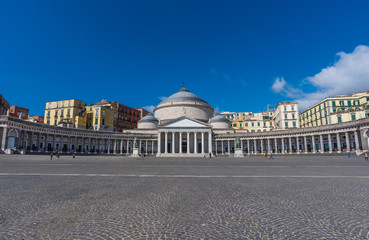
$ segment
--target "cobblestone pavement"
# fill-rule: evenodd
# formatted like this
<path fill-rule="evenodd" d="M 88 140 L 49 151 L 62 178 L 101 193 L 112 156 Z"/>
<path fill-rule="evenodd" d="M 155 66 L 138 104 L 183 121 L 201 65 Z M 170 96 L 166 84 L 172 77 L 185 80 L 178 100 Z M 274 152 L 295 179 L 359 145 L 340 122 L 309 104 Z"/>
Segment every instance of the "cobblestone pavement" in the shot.
<path fill-rule="evenodd" d="M 344 156 L 275 156 L 276 160 L 268 160 L 262 157 L 252 157 L 240 159 L 230 158 L 195 159 L 183 158 L 179 159 L 161 158 L 129 159 L 130 158 L 86 156 L 73 159 L 69 156 L 64 156 L 58 161 L 50 161 L 48 156 L 10 156 L 0 155 L 0 239 L 346 239 L 369 239 L 369 163 L 358 157 L 348 159 Z"/>

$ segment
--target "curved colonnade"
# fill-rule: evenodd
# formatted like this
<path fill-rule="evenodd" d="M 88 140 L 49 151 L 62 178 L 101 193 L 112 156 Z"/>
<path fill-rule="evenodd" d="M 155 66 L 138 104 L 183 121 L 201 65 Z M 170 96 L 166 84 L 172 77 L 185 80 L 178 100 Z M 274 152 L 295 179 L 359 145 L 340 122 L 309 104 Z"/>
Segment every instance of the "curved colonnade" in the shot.
<path fill-rule="evenodd" d="M 123 154 L 128 155 L 132 153 L 134 138 L 138 139 L 140 152 L 150 155 L 159 155 L 163 153 L 173 153 L 179 156 L 194 155 L 200 156 L 207 153 L 231 155 L 235 145 L 236 136 L 240 138 L 244 154 L 262 154 L 266 152 L 271 152 L 275 154 L 334 153 L 368 150 L 369 140 L 369 119 L 363 119 L 355 121 L 319 127 L 306 128 L 256 133 L 248 133 L 242 130 L 226 129 L 215 129 L 197 134 L 188 132 L 174 133 L 157 129 L 133 130 L 128 130 L 122 133 L 93 131 L 89 130 L 65 128 L 30 122 L 7 116 L 0 116 L 1 150 L 11 149 L 22 150 L 28 153 L 37 152 L 44 153 L 53 152 L 89 154 Z M 187 139 L 191 139 L 193 143 L 187 147 Z M 175 147 L 171 148 L 171 140 Z"/>

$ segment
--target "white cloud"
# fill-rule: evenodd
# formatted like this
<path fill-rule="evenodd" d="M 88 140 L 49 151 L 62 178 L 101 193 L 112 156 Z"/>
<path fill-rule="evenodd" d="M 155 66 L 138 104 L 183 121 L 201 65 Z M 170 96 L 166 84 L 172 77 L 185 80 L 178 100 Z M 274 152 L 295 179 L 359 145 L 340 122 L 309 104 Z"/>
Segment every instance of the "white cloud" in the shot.
<path fill-rule="evenodd" d="M 147 106 L 144 106 L 143 108 L 148 111 L 152 113 L 153 113 L 153 112 L 155 108 L 155 106 L 151 105 Z"/>
<path fill-rule="evenodd" d="M 360 92 L 369 90 L 369 47 L 364 45 L 358 45 L 352 53 L 340 52 L 336 54 L 338 58 L 334 64 L 323 69 L 318 73 L 313 76 L 305 78 L 302 82 L 310 85 L 316 88 L 316 91 L 308 93 L 304 92 L 300 89 L 295 88 L 291 86 L 282 78 L 277 78 L 272 86 L 273 91 L 287 96 L 299 102 L 299 107 L 303 110 L 327 97 L 342 94 L 350 94 L 356 92 Z"/>
<path fill-rule="evenodd" d="M 161 96 L 161 97 L 157 97 L 162 101 L 163 101 L 169 97 Z"/>

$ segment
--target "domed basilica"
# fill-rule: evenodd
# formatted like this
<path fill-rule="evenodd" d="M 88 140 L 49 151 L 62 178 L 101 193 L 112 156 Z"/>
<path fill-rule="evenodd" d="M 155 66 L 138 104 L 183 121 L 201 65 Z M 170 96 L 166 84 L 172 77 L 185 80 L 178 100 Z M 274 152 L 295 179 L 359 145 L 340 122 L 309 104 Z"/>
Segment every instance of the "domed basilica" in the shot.
<path fill-rule="evenodd" d="M 223 130 L 231 130 L 231 124 L 228 119 L 220 115 L 214 116 L 214 109 L 205 101 L 183 87 L 180 90 L 158 104 L 154 110 L 155 117 L 150 115 L 142 118 L 138 123 L 138 130 L 156 130 L 158 135 L 158 147 L 157 156 L 165 156 L 182 155 L 187 156 L 190 154 L 194 156 L 207 154 L 211 152 L 212 144 L 212 130 L 216 129 Z"/>

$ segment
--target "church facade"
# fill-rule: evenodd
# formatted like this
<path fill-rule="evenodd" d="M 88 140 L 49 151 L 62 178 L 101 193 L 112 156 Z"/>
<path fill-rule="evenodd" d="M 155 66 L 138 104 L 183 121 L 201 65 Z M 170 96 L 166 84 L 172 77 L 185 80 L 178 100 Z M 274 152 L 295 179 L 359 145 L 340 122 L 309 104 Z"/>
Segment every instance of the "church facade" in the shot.
<path fill-rule="evenodd" d="M 369 118 L 349 122 L 309 128 L 301 128 L 254 133 L 243 130 L 232 129 L 230 120 L 220 115 L 214 116 L 214 109 L 207 103 L 184 87 L 160 103 L 154 110 L 154 116 L 143 117 L 138 123 L 137 129 L 120 132 L 107 132 L 52 126 L 40 123 L 29 122 L 24 120 L 3 115 L 0 120 L 1 151 L 7 153 L 20 152 L 25 153 L 34 152 L 47 153 L 54 152 L 88 154 L 111 154 L 130 155 L 133 150 L 135 138 L 137 139 L 140 153 L 160 157 L 202 157 L 208 155 L 232 155 L 234 151 L 236 138 L 240 140 L 242 150 L 245 156 L 271 152 L 275 154 L 340 153 L 352 151 L 360 152 L 369 150 Z"/>

